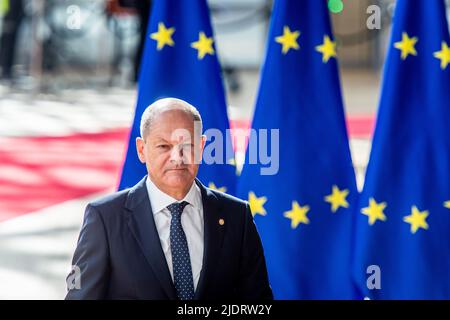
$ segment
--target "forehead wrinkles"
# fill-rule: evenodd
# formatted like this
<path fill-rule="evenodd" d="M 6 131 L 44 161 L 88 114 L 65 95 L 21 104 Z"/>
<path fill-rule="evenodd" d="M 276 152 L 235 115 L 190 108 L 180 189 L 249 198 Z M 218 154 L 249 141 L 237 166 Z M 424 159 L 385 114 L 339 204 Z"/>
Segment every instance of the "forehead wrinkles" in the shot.
<path fill-rule="evenodd" d="M 162 128 L 159 130 L 155 125 L 155 130 L 150 132 L 149 137 L 150 141 L 163 141 L 172 143 L 187 142 L 191 141 L 194 135 L 192 128 L 191 129 L 180 127 L 182 128 L 176 127 L 170 128 L 170 126 L 167 128 Z"/>

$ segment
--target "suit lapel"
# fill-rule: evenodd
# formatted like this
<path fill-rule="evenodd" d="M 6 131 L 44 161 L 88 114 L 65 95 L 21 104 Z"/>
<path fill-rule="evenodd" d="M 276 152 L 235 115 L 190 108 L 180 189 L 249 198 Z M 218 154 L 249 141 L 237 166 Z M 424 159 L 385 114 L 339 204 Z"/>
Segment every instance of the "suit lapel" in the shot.
<path fill-rule="evenodd" d="M 124 207 L 129 210 L 128 221 L 128 225 L 131 231 L 139 245 L 146 259 L 150 265 L 156 277 L 169 298 L 170 299 L 176 299 L 176 293 L 168 267 L 166 259 L 162 249 L 159 236 L 156 227 L 146 186 L 144 178 L 134 187 L 130 191 Z"/>
<path fill-rule="evenodd" d="M 206 287 L 213 277 L 213 273 L 215 269 L 215 265 L 219 257 L 222 246 L 224 232 L 226 224 L 221 225 L 219 221 L 224 218 L 219 202 L 214 193 L 201 184 L 199 180 L 195 180 L 201 191 L 203 207 L 204 227 L 204 250 L 202 271 L 201 272 L 195 295 L 195 299 L 203 299 L 204 292 Z"/>

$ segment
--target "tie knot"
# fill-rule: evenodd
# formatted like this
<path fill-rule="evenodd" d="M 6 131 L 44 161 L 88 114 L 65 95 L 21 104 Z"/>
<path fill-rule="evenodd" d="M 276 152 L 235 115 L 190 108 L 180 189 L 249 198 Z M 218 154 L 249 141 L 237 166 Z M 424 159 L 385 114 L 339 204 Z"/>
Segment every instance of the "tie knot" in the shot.
<path fill-rule="evenodd" d="M 185 201 L 181 202 L 177 202 L 170 204 L 172 205 L 167 206 L 168 210 L 170 211 L 172 215 L 181 216 L 182 213 L 184 209 L 189 203 Z"/>

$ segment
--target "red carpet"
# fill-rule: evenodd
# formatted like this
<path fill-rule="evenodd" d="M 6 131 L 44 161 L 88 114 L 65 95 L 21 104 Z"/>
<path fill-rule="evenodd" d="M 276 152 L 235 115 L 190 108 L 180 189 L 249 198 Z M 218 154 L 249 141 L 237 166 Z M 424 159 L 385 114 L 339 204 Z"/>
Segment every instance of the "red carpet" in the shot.
<path fill-rule="evenodd" d="M 0 138 L 0 222 L 8 219 L 66 201 L 113 188 L 117 185 L 124 156 L 128 137 L 128 129 L 122 128 L 107 132 L 88 134 L 77 134 L 59 137 L 38 137 Z M 349 135 L 354 138 L 370 138 L 374 122 L 373 117 L 355 117 L 348 120 Z M 246 129 L 249 125 L 249 121 L 235 121 L 231 123 L 231 128 Z"/>
<path fill-rule="evenodd" d="M 347 118 L 347 125 L 348 133 L 351 138 L 357 138 L 370 139 L 372 136 L 375 124 L 375 117 L 372 115 L 355 115 Z"/>
<path fill-rule="evenodd" d="M 128 136 L 128 129 L 118 129 L 113 131 L 90 134 L 76 134 L 68 136 L 58 137 L 0 138 L 0 222 L 13 217 L 41 209 L 55 204 L 112 188 L 117 184 L 126 146 L 125 142 Z"/>
<path fill-rule="evenodd" d="M 374 115 L 354 115 L 347 118 L 346 122 L 348 133 L 351 138 L 358 138 L 369 139 L 372 135 L 375 123 Z M 231 121 L 231 128 L 242 129 L 248 129 L 251 122 L 244 120 L 237 120 L 235 121 Z"/>

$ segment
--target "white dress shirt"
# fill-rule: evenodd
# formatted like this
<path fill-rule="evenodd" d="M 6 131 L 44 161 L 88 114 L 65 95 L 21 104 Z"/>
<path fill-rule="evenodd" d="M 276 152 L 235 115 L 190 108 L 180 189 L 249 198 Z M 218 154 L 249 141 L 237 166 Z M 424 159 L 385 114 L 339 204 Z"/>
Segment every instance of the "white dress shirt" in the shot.
<path fill-rule="evenodd" d="M 178 202 L 185 201 L 189 203 L 185 208 L 181 216 L 181 222 L 187 241 L 192 269 L 194 286 L 194 290 L 196 290 L 202 268 L 204 244 L 204 226 L 202 198 L 200 189 L 195 182 L 194 182 L 186 196 Z M 150 200 L 154 218 L 161 244 L 173 282 L 173 272 L 172 257 L 170 245 L 170 234 L 171 214 L 167 207 L 171 204 L 178 201 L 177 200 L 158 189 L 147 175 L 146 185 Z"/>

